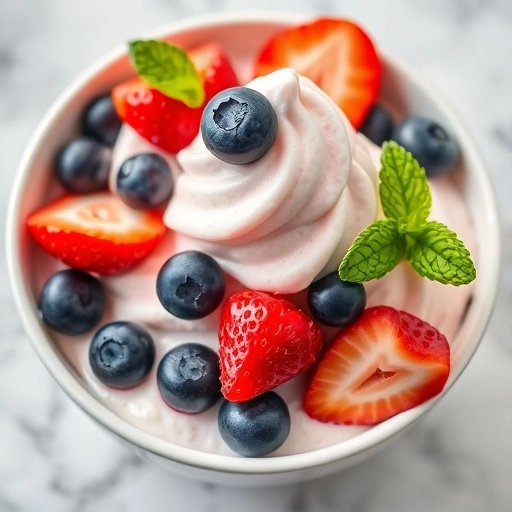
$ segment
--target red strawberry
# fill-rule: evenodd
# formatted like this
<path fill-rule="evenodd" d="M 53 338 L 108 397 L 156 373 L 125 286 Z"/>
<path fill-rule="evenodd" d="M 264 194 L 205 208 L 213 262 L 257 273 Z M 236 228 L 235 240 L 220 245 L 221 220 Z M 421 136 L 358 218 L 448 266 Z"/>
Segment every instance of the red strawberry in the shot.
<path fill-rule="evenodd" d="M 205 105 L 213 96 L 227 88 L 238 86 L 238 81 L 228 59 L 219 45 L 214 43 L 208 43 L 189 51 L 188 55 L 193 62 L 204 82 L 205 94 L 205 104 L 198 108 L 191 108 L 180 101 L 168 97 L 150 86 L 139 77 L 127 81 L 115 87 L 112 92 L 113 101 L 117 112 L 121 119 L 135 130 L 148 141 L 170 153 L 176 153 L 190 144 L 199 132 L 201 115 Z"/>
<path fill-rule="evenodd" d="M 360 127 L 379 93 L 382 72 L 379 58 L 371 41 L 365 32 L 355 24 L 347 20 L 321 18 L 309 24 L 285 30 L 273 38 L 263 49 L 256 64 L 256 75 L 265 75 L 281 68 L 288 67 L 294 68 L 299 73 L 309 78 L 325 91 L 343 111 L 356 129 Z"/>
<path fill-rule="evenodd" d="M 210 42 L 190 50 L 187 54 L 194 64 L 199 74 L 203 80 L 205 93 L 205 104 L 214 96 L 225 89 L 238 86 L 239 82 L 228 58 L 219 44 Z"/>
<path fill-rule="evenodd" d="M 138 211 L 131 209 L 115 196 L 105 192 L 84 196 L 66 196 L 37 211 L 28 218 L 27 225 L 35 240 L 48 252 L 71 267 L 101 274 L 114 274 L 127 270 L 151 253 L 165 233 L 166 228 L 162 221 L 160 211 Z"/>
<path fill-rule="evenodd" d="M 223 307 L 221 314 L 219 334 L 222 392 L 227 399 L 235 402 L 249 400 L 284 383 L 309 368 L 317 357 L 322 347 L 322 334 L 314 322 L 292 304 L 285 300 L 277 298 L 265 293 L 249 290 L 236 293 L 229 298 Z"/>
<path fill-rule="evenodd" d="M 413 315 L 385 306 L 380 306 L 366 309 L 360 318 L 353 324 L 339 333 L 319 364 L 305 397 L 304 408 L 310 416 L 320 421 L 340 424 L 373 425 L 427 401 L 441 392 L 448 378 L 450 370 L 450 349 L 446 338 L 433 327 Z"/>

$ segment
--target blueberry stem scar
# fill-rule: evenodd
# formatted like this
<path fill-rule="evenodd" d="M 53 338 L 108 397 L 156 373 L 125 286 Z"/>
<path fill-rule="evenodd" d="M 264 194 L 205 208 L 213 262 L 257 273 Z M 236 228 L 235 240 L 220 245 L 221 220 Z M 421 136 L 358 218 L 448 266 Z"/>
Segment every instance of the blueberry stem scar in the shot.
<path fill-rule="evenodd" d="M 188 304 L 196 303 L 201 296 L 202 292 L 202 288 L 198 282 L 191 277 L 187 276 L 184 282 L 177 287 L 176 292 L 176 296 L 183 301 Z"/>
<path fill-rule="evenodd" d="M 217 109 L 213 109 L 213 119 L 216 125 L 221 129 L 227 131 L 231 131 L 238 128 L 245 118 L 249 111 L 248 103 L 244 102 L 239 102 L 235 99 L 231 97 L 221 103 Z"/>

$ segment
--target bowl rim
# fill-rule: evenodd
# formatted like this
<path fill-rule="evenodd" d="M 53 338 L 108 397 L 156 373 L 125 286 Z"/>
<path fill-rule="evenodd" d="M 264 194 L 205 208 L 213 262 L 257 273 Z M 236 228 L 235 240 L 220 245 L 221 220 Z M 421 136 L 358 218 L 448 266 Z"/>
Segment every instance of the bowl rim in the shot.
<path fill-rule="evenodd" d="M 464 126 L 452 109 L 437 91 L 414 71 L 394 57 L 381 52 L 387 63 L 404 75 L 443 111 L 465 150 L 466 157 L 472 162 L 483 203 L 487 208 L 489 242 L 486 249 L 497 264 L 489 272 L 484 305 L 479 312 L 473 336 L 473 346 L 463 361 L 460 371 L 438 397 L 396 416 L 346 441 L 305 453 L 257 459 L 243 458 L 207 453 L 173 444 L 142 430 L 116 415 L 94 397 L 74 376 L 48 342 L 49 337 L 40 322 L 28 289 L 23 284 L 23 273 L 19 255 L 20 213 L 23 192 L 27 184 L 29 173 L 38 154 L 41 141 L 49 127 L 83 85 L 104 69 L 126 54 L 125 47 L 120 45 L 95 62 L 72 81 L 57 98 L 39 123 L 24 152 L 16 174 L 9 201 L 6 231 L 6 252 L 9 280 L 16 308 L 33 347 L 48 370 L 72 400 L 95 420 L 113 433 L 134 445 L 159 457 L 204 470 L 237 474 L 267 474 L 298 471 L 326 465 L 361 454 L 392 438 L 416 421 L 446 394 L 463 372 L 479 345 L 492 313 L 497 293 L 500 271 L 500 231 L 497 206 L 490 179 L 474 142 Z M 169 23 L 152 30 L 143 36 L 156 38 L 200 28 L 202 29 L 228 24 L 260 23 L 282 25 L 291 25 L 315 17 L 284 11 L 252 11 L 223 12 L 191 17 Z"/>

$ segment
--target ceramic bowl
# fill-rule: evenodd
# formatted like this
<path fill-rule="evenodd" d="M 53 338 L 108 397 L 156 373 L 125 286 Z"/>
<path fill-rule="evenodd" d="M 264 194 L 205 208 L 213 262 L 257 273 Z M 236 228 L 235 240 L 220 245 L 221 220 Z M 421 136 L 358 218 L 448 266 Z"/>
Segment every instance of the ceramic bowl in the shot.
<path fill-rule="evenodd" d="M 32 270 L 37 263 L 34 259 L 34 246 L 25 228 L 26 216 L 44 203 L 52 178 L 52 163 L 56 150 L 77 130 L 81 110 L 90 99 L 133 74 L 126 53 L 126 47 L 122 46 L 105 57 L 80 76 L 62 93 L 42 120 L 26 150 L 18 170 L 9 206 L 6 247 L 10 281 L 15 301 L 24 326 L 37 353 L 52 375 L 73 401 L 101 425 L 136 449 L 142 455 L 183 475 L 215 483 L 230 485 L 260 486 L 294 482 L 316 478 L 348 466 L 373 453 L 416 421 L 446 394 L 463 371 L 477 349 L 491 314 L 496 294 L 499 271 L 499 231 L 495 201 L 487 173 L 474 142 L 463 125 L 438 93 L 412 70 L 389 55 L 382 53 L 385 71 L 381 99 L 399 112 L 414 112 L 435 118 L 450 128 L 460 143 L 463 165 L 455 177 L 471 213 L 479 247 L 476 258 L 479 274 L 474 286 L 473 299 L 454 341 L 458 349 L 449 382 L 442 394 L 433 400 L 392 418 L 356 437 L 337 445 L 302 454 L 254 459 L 209 454 L 178 446 L 148 434 L 115 415 L 93 396 L 57 349 L 50 333 L 41 322 L 38 316 Z M 284 13 L 251 13 L 247 12 L 206 16 L 172 23 L 145 36 L 166 39 L 186 48 L 205 41 L 218 41 L 228 52 L 242 79 L 248 79 L 250 59 L 268 38 L 283 28 L 301 21 L 305 17 Z"/>

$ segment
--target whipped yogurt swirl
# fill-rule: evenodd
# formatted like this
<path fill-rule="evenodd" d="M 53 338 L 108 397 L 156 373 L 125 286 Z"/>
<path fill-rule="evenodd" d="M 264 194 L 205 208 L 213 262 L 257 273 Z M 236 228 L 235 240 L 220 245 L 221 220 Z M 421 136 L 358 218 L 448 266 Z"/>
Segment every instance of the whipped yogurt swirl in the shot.
<path fill-rule="evenodd" d="M 177 244 L 182 249 L 190 247 L 206 252 L 216 258 L 226 271 L 247 287 L 275 293 L 293 293 L 305 288 L 318 276 L 335 270 L 349 246 L 360 231 L 375 220 L 378 208 L 377 189 L 377 172 L 365 144 L 338 107 L 312 82 L 290 69 L 283 69 L 251 82 L 246 86 L 263 94 L 275 109 L 278 119 L 278 131 L 275 143 L 263 158 L 243 166 L 223 162 L 209 152 L 200 136 L 177 156 L 182 172 L 176 179 L 175 190 L 164 217 L 166 225 L 176 232 Z"/>

